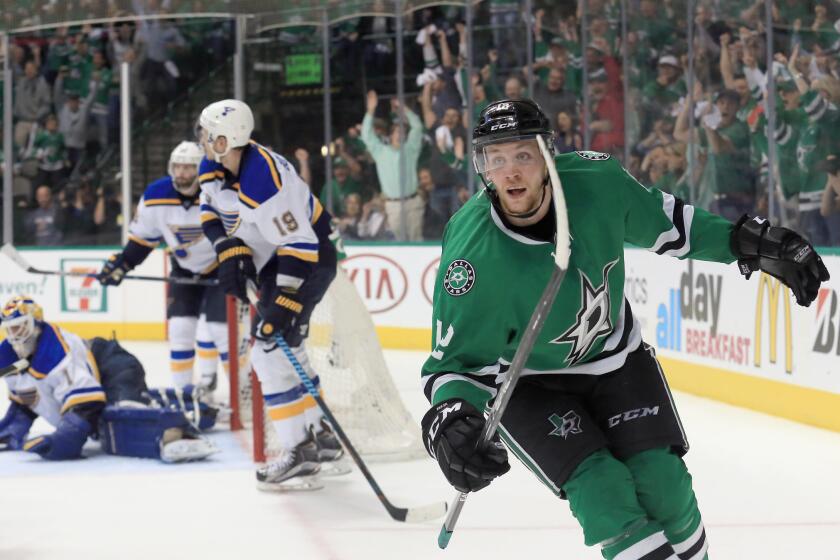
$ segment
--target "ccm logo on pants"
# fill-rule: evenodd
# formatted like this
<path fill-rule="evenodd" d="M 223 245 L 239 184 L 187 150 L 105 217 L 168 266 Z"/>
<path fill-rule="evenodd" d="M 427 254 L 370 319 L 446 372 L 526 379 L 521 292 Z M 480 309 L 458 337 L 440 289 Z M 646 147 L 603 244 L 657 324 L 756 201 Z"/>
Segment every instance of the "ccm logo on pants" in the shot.
<path fill-rule="evenodd" d="M 656 416 L 659 412 L 659 406 L 652 407 L 647 407 L 636 409 L 634 409 L 620 413 L 609 418 L 608 423 L 608 428 L 613 428 L 619 424 L 648 416 Z"/>

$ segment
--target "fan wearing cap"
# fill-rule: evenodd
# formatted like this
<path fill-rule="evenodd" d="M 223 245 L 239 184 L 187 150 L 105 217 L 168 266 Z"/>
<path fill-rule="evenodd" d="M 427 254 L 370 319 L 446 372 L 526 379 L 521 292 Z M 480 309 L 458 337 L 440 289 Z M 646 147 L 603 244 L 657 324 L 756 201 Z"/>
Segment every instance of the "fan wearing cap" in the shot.
<path fill-rule="evenodd" d="M 667 112 L 670 105 L 676 102 L 686 94 L 686 85 L 681 76 L 682 72 L 676 57 L 669 54 L 660 57 L 658 61 L 656 79 L 646 84 L 643 89 L 643 98 L 646 103 L 657 106 L 660 111 Z"/>
<path fill-rule="evenodd" d="M 433 298 L 433 350 L 421 370 L 423 390 L 432 406 L 422 420 L 424 444 L 450 483 L 461 492 L 478 491 L 509 469 L 506 447 L 555 495 L 566 498 L 582 529 L 586 545 L 598 546 L 607 560 L 705 559 L 708 543 L 688 471 L 682 459 L 689 446 L 653 348 L 642 340 L 641 328 L 624 293 L 624 245 L 628 242 L 661 255 L 730 263 L 737 260 L 743 273 L 764 270 L 791 286 L 800 304 L 810 305 L 828 274 L 815 250 L 794 231 L 770 226 L 763 218 L 744 216 L 736 225 L 661 191 L 640 185 L 609 153 L 582 151 L 554 155 L 538 145 L 552 146 L 553 131 L 540 107 L 530 100 L 504 100 L 492 103 L 483 111 L 472 136 L 473 163 L 485 186 L 447 223 Z M 478 449 L 488 403 L 494 399 L 555 264 L 552 257 L 556 227 L 548 166 L 555 167 L 568 209 L 571 256 L 568 269 L 511 397 L 492 445 Z"/>
<path fill-rule="evenodd" d="M 105 263 L 98 277 L 101 284 L 107 286 L 119 286 L 126 274 L 141 264 L 162 241 L 166 244 L 170 259 L 170 276 L 176 278 L 202 278 L 206 280 L 215 279 L 217 264 L 215 250 L 203 232 L 200 213 L 198 167 L 205 152 L 196 142 L 182 141 L 171 152 L 166 175 L 147 185 L 130 226 L 127 244 Z M 174 387 L 180 388 L 194 383 L 212 391 L 217 385 L 216 377 L 219 359 L 226 368 L 228 345 L 224 292 L 217 286 L 172 283 L 169 287 L 167 314 L 167 337 L 170 349 L 170 365 Z M 200 379 L 192 380 L 197 345 L 198 349 Z"/>

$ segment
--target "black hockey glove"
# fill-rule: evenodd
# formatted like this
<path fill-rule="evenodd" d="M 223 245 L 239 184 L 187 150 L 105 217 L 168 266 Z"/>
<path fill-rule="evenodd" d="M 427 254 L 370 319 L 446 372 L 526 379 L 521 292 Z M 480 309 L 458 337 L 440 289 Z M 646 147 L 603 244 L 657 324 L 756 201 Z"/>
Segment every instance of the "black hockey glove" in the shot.
<path fill-rule="evenodd" d="M 116 253 L 109 258 L 104 265 L 102 269 L 96 277 L 102 286 L 117 286 L 122 282 L 123 278 L 132 268 L 126 261 L 123 253 Z"/>
<path fill-rule="evenodd" d="M 778 279 L 792 290 L 798 304 L 807 307 L 817 296 L 821 282 L 829 280 L 829 274 L 823 262 L 810 243 L 797 233 L 787 228 L 771 226 L 767 220 L 758 216 L 754 217 L 745 214 L 734 227 L 731 237 L 731 246 L 733 253 L 737 256 L 739 269 L 742 274 L 749 278 L 752 272 L 760 270 Z"/>
<path fill-rule="evenodd" d="M 256 271 L 251 250 L 243 241 L 234 237 L 229 237 L 216 243 L 215 248 L 219 262 L 218 277 L 220 285 L 224 292 L 247 302 L 247 286 L 248 280 L 254 281 L 256 277 Z"/>
<path fill-rule="evenodd" d="M 440 468 L 451 485 L 461 492 L 478 491 L 488 486 L 493 479 L 506 473 L 510 468 L 505 449 L 496 434 L 486 448 L 480 450 L 476 448 L 485 424 L 484 416 L 473 406 L 463 399 L 449 399 L 434 406 L 426 413 L 422 421 L 423 437 L 424 443 L 429 454 L 438 461 Z"/>
<path fill-rule="evenodd" d="M 271 303 L 265 306 L 260 305 L 260 312 L 261 320 L 254 336 L 261 340 L 272 340 L 276 334 L 280 334 L 288 342 L 289 336 L 297 324 L 298 318 L 303 308 L 300 302 L 297 289 L 289 287 L 278 287 L 273 296 Z"/>

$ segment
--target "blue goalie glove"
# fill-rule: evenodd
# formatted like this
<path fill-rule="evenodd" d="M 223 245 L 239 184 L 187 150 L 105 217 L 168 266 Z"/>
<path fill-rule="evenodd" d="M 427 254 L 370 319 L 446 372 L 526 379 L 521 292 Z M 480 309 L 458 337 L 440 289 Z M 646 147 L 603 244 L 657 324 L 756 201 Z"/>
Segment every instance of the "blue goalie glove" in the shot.
<path fill-rule="evenodd" d="M 13 401 L 0 423 L 0 451 L 7 450 L 18 450 L 22 449 L 27 435 L 36 416 L 23 406 Z"/>
<path fill-rule="evenodd" d="M 24 444 L 24 450 L 38 454 L 43 458 L 49 460 L 64 460 L 81 458 L 82 449 L 88 437 L 93 431 L 91 424 L 79 415 L 73 412 L 67 412 L 62 416 L 57 428 L 53 433 L 31 439 Z"/>

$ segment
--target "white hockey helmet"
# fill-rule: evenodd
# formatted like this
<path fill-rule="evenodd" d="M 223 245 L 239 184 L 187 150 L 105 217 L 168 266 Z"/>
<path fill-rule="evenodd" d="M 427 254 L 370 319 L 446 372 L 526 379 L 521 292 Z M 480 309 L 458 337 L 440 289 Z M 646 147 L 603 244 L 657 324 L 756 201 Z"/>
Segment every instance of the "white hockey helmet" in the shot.
<path fill-rule="evenodd" d="M 40 333 L 40 324 L 43 320 L 43 309 L 31 297 L 24 295 L 12 297 L 5 305 L 0 313 L 0 319 L 7 338 L 18 356 L 22 358 L 29 358 L 34 352 L 37 339 Z"/>
<path fill-rule="evenodd" d="M 227 140 L 227 148 L 224 153 L 219 154 L 214 151 L 214 158 L 217 162 L 228 153 L 230 149 L 247 145 L 254 127 L 254 118 L 250 107 L 243 102 L 232 98 L 212 103 L 203 109 L 200 115 L 198 124 L 201 130 L 206 132 L 204 139 L 211 144 L 218 138 L 224 136 Z"/>
<path fill-rule="evenodd" d="M 193 187 L 197 181 L 198 169 L 200 163 L 205 154 L 203 149 L 195 142 L 187 141 L 183 141 L 175 147 L 171 153 L 168 164 L 168 173 L 172 179 L 176 189 L 184 194 L 189 195 L 194 192 Z M 196 173 L 195 180 L 189 186 L 179 185 L 175 180 L 175 164 L 193 165 L 196 169 Z"/>

